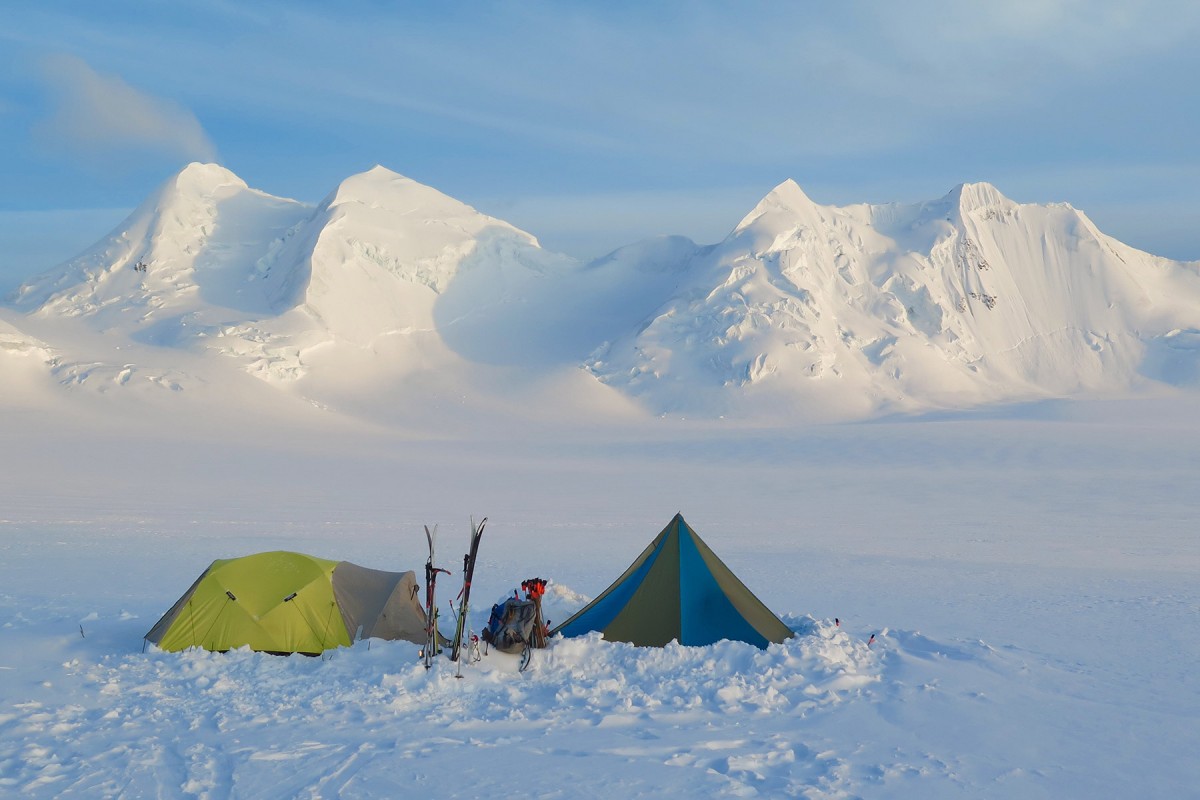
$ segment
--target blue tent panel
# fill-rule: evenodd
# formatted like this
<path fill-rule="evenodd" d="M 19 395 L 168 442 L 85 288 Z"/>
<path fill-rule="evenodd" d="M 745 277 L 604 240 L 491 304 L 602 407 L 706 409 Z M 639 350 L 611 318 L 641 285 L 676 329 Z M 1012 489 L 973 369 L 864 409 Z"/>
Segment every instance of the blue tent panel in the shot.
<path fill-rule="evenodd" d="M 682 529 L 679 536 L 681 621 L 680 643 L 692 646 L 708 645 L 725 639 L 747 642 L 765 650 L 770 642 L 754 628 L 736 608 L 722 589 L 697 548 L 691 535 L 684 535 Z"/>

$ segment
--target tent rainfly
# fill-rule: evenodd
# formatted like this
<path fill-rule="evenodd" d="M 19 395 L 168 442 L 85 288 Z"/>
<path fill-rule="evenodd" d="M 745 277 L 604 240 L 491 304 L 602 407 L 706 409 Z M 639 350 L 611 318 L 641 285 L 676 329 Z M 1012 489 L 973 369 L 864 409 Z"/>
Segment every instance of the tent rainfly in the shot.
<path fill-rule="evenodd" d="M 662 646 L 674 640 L 684 645 L 700 646 L 726 639 L 746 642 L 763 648 L 791 637 L 794 633 L 731 572 L 678 513 L 627 570 L 602 594 L 553 631 L 569 638 L 599 630 L 607 640 L 628 642 L 640 646 Z"/>
<path fill-rule="evenodd" d="M 426 620 L 414 572 L 395 573 L 365 568 L 346 561 L 325 560 L 294 552 L 276 551 L 215 561 L 146 635 L 147 640 L 170 652 L 196 647 L 220 652 L 244 646 L 276 654 L 302 653 L 312 655 L 364 638 L 401 639 L 424 644 Z"/>

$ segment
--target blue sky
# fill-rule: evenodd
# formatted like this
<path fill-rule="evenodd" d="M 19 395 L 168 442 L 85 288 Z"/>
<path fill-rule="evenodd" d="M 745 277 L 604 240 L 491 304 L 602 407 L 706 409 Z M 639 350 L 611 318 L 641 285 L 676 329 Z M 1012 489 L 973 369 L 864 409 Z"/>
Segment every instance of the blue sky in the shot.
<path fill-rule="evenodd" d="M 520 2 L 437 4 L 262 2 L 185 2 L 41 3 L 8 10 L 0 39 L 0 285 L 52 266 L 105 233 L 161 182 L 190 160 L 217 160 L 263 191 L 315 203 L 345 177 L 381 163 L 527 229 L 549 246 L 586 258 L 648 235 L 679 232 L 706 243 L 718 240 L 772 187 L 790 176 L 822 204 L 936 199 L 960 182 L 986 180 L 1020 202 L 1071 202 L 1114 237 L 1163 256 L 1200 260 L 1200 47 L 1200 3 L 1095 0 L 1015 0 L 986 4 L 951 2 Z"/>

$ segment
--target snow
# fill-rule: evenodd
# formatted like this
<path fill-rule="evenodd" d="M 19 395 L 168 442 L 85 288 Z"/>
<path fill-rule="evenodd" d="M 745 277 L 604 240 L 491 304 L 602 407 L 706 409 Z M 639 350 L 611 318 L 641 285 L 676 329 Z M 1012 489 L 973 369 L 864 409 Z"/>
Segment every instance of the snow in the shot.
<path fill-rule="evenodd" d="M 223 167 L 193 163 L 169 181 L 106 239 L 78 258 L 26 282 L 11 298 L 25 317 L 12 324 L 62 353 L 50 368 L 60 382 L 125 373 L 130 361 L 94 352 L 95 334 L 193 354 L 226 355 L 224 368 L 205 360 L 201 371 L 234 368 L 324 406 L 345 402 L 345 388 L 415 383 L 434 374 L 463 394 L 478 392 L 478 364 L 557 384 L 582 367 L 592 378 L 592 405 L 631 404 L 651 413 L 713 418 L 834 421 L 1072 396 L 1118 396 L 1193 384 L 1200 367 L 1187 333 L 1200 329 L 1200 265 L 1156 258 L 1107 237 L 1072 206 L 1018 204 L 987 183 L 962 184 L 937 201 L 910 205 L 819 206 L 791 179 L 774 188 L 719 244 L 705 247 L 675 236 L 634 244 L 587 265 L 542 249 L 534 236 L 381 166 L 346 179 L 315 208 L 255 190 Z M 163 385 L 183 388 L 224 378 L 154 368 L 144 377 Z M 62 340 L 73 329 L 80 341 Z"/>
<path fill-rule="evenodd" d="M 842 419 L 1086 394 L 1126 392 L 1146 386 L 1143 364 L 1173 329 L 1194 329 L 1200 301 L 1200 274 L 1195 265 L 1165 261 L 1115 243 L 1071 207 L 1014 204 L 989 184 L 962 184 L 940 201 L 912 206 L 819 206 L 788 180 L 767 195 L 721 244 L 694 257 L 686 269 L 688 278 L 645 324 L 599 354 L 588 366 L 600 380 L 643 399 L 653 409 L 706 415 L 739 411 L 811 419 Z"/>
<path fill-rule="evenodd" d="M 234 797 L 557 796 L 1038 797 L 1187 796 L 1200 781 L 1193 731 L 1200 714 L 1197 453 L 1196 376 L 1195 265 L 1156 259 L 1104 238 L 1073 208 L 1021 206 L 978 184 L 922 206 L 819 206 L 785 183 L 724 242 L 707 248 L 676 237 L 637 244 L 588 266 L 542 251 L 532 237 L 380 168 L 348 180 L 316 208 L 257 192 L 216 169 L 188 169 L 89 255 L 30 282 L 0 315 L 0 643 L 0 795 L 20 797 Z M 144 650 L 141 637 L 214 559 L 282 548 L 393 571 L 422 567 L 425 524 L 440 524 L 441 565 L 455 571 L 472 516 L 490 518 L 475 576 L 473 626 L 481 629 L 490 603 L 533 575 L 549 579 L 547 617 L 559 622 L 607 587 L 677 511 L 797 636 L 764 651 L 737 643 L 646 650 L 592 638 L 556 641 L 519 674 L 515 657 L 492 652 L 458 678 L 445 658 L 426 673 L 410 643 L 364 641 L 318 658 Z M 790 380 L 793 368 L 772 346 L 804 324 L 830 347 L 804 357 L 848 377 L 842 389 L 805 394 L 832 422 L 750 413 L 758 387 Z M 1069 331 L 1044 354 L 994 349 L 1020 328 L 1068 311 L 1103 343 L 1068 380 L 1041 382 L 1087 339 Z M 974 305 L 965 319 L 945 306 L 954 288 L 996 289 L 1002 270 L 1023 299 L 1022 311 Z M 594 375 L 616 375 L 642 347 L 646 393 Z M 745 300 L 720 343 L 704 338 L 737 293 Z M 767 356 L 741 385 L 729 366 L 751 354 Z M 660 383 L 694 404 L 667 411 Z M 953 346 L 987 356 L 944 366 Z M 286 277 L 321 271 L 324 288 Z M 458 574 L 441 582 L 443 600 L 458 590 Z"/>
<path fill-rule="evenodd" d="M 657 420 L 603 424 L 551 423 L 494 410 L 485 434 L 428 431 L 429 438 L 340 421 L 313 407 L 275 408 L 276 419 L 175 406 L 157 417 L 153 396 L 79 414 L 6 414 L 6 480 L 1 543 L 0 782 L 17 796 L 167 795 L 388 797 L 410 785 L 450 797 L 511 792 L 512 764 L 529 764 L 544 794 L 973 797 L 1093 797 L 1130 785 L 1151 796 L 1180 795 L 1200 777 L 1189 747 L 1200 698 L 1195 671 L 1200 549 L 1194 530 L 1198 432 L 1191 403 L 1144 400 L 1011 409 L 1007 413 L 776 430 Z M 468 515 L 490 516 L 476 576 L 475 628 L 486 619 L 487 603 L 534 574 L 551 579 L 547 615 L 558 621 L 606 587 L 678 509 L 738 575 L 798 632 L 793 640 L 765 651 L 739 644 L 648 651 L 591 639 L 556 642 L 521 676 L 512 657 L 492 653 L 455 681 L 448 660 L 426 675 L 408 643 L 365 642 L 320 659 L 142 651 L 141 636 L 213 558 L 285 547 L 388 569 L 419 568 L 424 556 L 423 523 L 441 522 L 440 550 L 449 569 L 465 544 Z M 94 408 L 97 395 L 71 395 L 70 403 Z"/>

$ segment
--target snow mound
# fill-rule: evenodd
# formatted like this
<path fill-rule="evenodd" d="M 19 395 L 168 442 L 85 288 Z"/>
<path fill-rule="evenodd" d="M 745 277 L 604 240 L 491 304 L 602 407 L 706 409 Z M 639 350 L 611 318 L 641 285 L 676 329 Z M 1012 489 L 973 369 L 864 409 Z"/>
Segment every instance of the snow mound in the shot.
<path fill-rule="evenodd" d="M 440 658 L 429 672 L 419 664 L 417 647 L 406 643 L 359 643 L 321 658 L 275 657 L 249 651 L 124 654 L 95 658 L 86 639 L 77 639 L 45 680 L 70 687 L 68 701 L 53 705 L 34 700 L 0 706 L 0 773 L 10 791 L 32 795 L 184 794 L 223 796 L 337 794 L 351 781 L 369 796 L 385 796 L 398 758 L 456 759 L 472 787 L 511 773 L 514 743 L 535 760 L 540 782 L 569 787 L 580 756 L 589 757 L 590 773 L 611 789 L 645 793 L 654 775 L 675 785 L 737 792 L 795 790 L 821 779 L 837 782 L 842 760 L 793 734 L 795 725 L 810 716 L 829 717 L 881 680 L 879 659 L 864 643 L 827 624 L 806 620 L 798 637 L 765 650 L 727 641 L 706 647 L 636 648 L 591 637 L 554 641 L 548 650 L 535 652 L 530 671 L 517 673 L 517 657 L 495 652 L 463 669 L 465 680 L 455 679 L 456 665 Z M 445 775 L 429 768 L 403 779 L 408 788 L 443 786 Z M 676 730 L 668 741 L 656 741 L 665 730 Z"/>
<path fill-rule="evenodd" d="M 35 337 L 23 332 L 4 318 L 0 318 L 0 355 L 12 358 L 27 359 L 44 363 L 49 362 L 53 357 L 53 350 L 44 342 Z"/>
<path fill-rule="evenodd" d="M 0 315 L 0 400 L 7 407 L 20 407 L 45 408 L 47 399 L 44 394 L 50 387 L 51 370 L 59 356 L 58 351 L 37 337 L 27 333 Z"/>
<path fill-rule="evenodd" d="M 103 393 L 127 387 L 140 389 L 146 387 L 177 392 L 204 381 L 179 370 L 168 368 L 149 368 L 133 363 L 116 364 L 100 362 L 72 362 L 68 363 L 55 363 L 52 372 L 56 380 L 63 386 L 84 388 Z"/>

